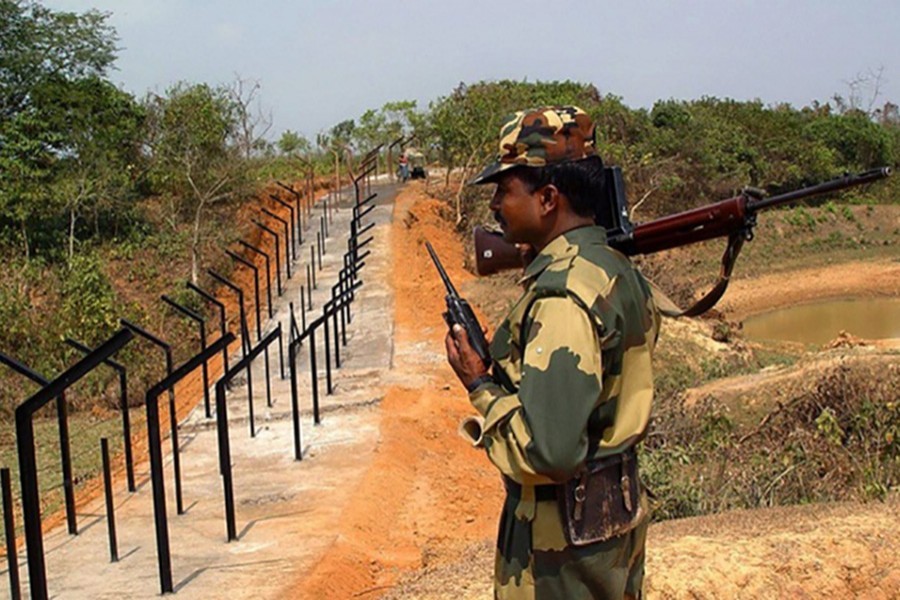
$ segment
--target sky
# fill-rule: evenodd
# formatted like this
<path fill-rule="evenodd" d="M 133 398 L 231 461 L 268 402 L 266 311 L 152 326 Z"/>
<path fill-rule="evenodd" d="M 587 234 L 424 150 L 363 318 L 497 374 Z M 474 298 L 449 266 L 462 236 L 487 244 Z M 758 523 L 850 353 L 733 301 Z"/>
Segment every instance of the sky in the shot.
<path fill-rule="evenodd" d="M 837 95 L 850 96 L 852 81 L 877 82 L 858 88 L 863 107 L 900 101 L 900 3 L 896 0 L 618 0 L 540 0 L 290 0 L 45 0 L 41 3 L 55 10 L 82 12 L 91 8 L 110 13 L 109 23 L 116 29 L 121 50 L 110 79 L 139 97 L 150 91 L 161 93 L 178 81 L 226 84 L 239 78 L 259 82 L 261 107 L 272 116 L 271 140 L 288 128 L 312 139 L 335 124 L 397 100 L 416 100 L 420 108 L 451 92 L 460 83 L 506 79 L 536 81 L 571 80 L 594 84 L 602 93 L 620 96 L 627 106 L 650 108 L 657 99 L 696 99 L 707 96 L 802 106 Z"/>

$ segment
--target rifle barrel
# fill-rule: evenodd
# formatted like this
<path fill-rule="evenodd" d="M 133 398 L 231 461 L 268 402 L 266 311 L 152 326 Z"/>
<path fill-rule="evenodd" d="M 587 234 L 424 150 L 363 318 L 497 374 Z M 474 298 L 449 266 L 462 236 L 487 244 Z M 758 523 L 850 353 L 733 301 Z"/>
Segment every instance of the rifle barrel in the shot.
<path fill-rule="evenodd" d="M 820 184 L 764 199 L 752 200 L 747 203 L 747 210 L 753 212 L 766 209 L 775 206 L 810 197 L 876 181 L 890 176 L 893 170 L 889 167 L 882 167 L 857 174 L 849 174 Z"/>

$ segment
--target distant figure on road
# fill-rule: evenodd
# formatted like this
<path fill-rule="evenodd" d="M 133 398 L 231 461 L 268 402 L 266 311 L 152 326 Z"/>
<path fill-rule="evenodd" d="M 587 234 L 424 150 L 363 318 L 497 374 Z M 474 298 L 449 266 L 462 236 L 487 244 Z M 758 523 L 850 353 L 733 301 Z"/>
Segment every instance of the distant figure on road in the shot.
<path fill-rule="evenodd" d="M 398 162 L 398 176 L 402 182 L 406 182 L 409 178 L 409 165 L 408 158 L 406 152 L 402 152 L 400 156 Z"/>
<path fill-rule="evenodd" d="M 410 170 L 409 177 L 413 179 L 425 179 L 427 175 L 425 169 L 425 165 L 426 161 L 425 156 L 422 152 L 415 148 L 407 148 L 406 153 L 408 158 Z"/>

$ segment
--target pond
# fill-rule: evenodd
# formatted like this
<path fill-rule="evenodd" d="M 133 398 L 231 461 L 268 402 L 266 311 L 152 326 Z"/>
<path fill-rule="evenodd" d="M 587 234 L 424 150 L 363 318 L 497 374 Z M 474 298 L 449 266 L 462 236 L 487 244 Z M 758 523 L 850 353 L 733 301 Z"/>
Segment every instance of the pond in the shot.
<path fill-rule="evenodd" d="M 880 298 L 860 300 L 838 300 L 793 306 L 749 317 L 743 321 L 743 332 L 746 337 L 758 340 L 794 341 L 809 344 L 823 345 L 836 338 L 841 331 L 845 331 L 857 337 L 868 339 L 879 339 L 900 338 L 900 298 Z"/>

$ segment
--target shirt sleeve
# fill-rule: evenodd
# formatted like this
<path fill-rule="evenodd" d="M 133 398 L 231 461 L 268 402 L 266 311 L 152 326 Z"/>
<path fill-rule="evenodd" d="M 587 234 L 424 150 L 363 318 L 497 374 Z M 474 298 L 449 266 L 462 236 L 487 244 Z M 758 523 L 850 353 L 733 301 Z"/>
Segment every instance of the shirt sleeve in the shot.
<path fill-rule="evenodd" d="M 602 369 L 597 328 L 590 314 L 568 297 L 553 297 L 536 300 L 529 315 L 532 321 L 522 356 L 520 385 L 517 394 L 511 394 L 495 383 L 484 384 L 470 394 L 470 400 L 483 418 L 478 443 L 485 448 L 490 459 L 504 475 L 521 484 L 534 485 L 557 483 L 570 479 L 584 462 L 588 448 L 587 424 L 591 413 L 599 403 L 602 387 Z"/>

